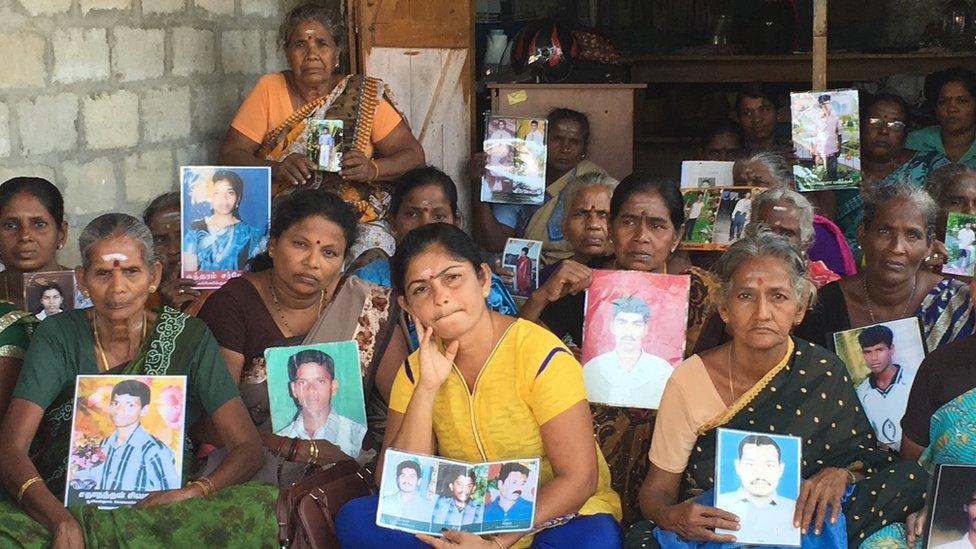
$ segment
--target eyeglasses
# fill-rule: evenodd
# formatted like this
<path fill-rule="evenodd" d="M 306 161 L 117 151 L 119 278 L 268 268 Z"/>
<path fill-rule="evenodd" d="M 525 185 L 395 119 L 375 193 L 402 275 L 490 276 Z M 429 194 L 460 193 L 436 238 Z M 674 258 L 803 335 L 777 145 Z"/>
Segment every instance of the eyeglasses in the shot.
<path fill-rule="evenodd" d="M 884 120 L 877 118 L 867 118 L 868 125 L 877 128 L 886 127 L 892 131 L 902 131 L 906 128 L 906 123 L 898 120 Z"/>

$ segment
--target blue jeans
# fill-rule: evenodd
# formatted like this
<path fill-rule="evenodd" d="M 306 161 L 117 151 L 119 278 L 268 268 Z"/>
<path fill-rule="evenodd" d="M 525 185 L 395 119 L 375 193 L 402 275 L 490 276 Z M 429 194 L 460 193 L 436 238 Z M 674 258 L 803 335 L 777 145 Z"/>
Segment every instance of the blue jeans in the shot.
<path fill-rule="evenodd" d="M 343 548 L 369 549 L 373 548 L 380 549 L 429 549 L 428 545 L 422 542 L 410 533 L 377 526 L 375 522 L 378 500 L 378 496 L 372 495 L 349 501 L 338 512 L 335 522 L 337 535 Z M 577 517 L 563 525 L 541 531 L 535 535 L 531 547 L 535 549 L 605 549 L 620 549 L 622 541 L 622 535 L 619 523 L 609 514 L 598 514 Z"/>

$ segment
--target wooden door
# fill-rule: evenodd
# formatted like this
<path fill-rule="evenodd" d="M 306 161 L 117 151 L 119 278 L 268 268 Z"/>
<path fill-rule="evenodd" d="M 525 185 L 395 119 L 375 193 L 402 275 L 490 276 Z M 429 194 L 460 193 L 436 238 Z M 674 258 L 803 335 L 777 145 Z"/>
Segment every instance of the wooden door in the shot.
<path fill-rule="evenodd" d="M 469 186 L 465 177 L 465 165 L 470 153 L 473 127 L 474 91 L 473 0 L 351 0 L 351 19 L 356 22 L 357 62 L 361 72 L 380 78 L 389 84 L 415 135 L 423 146 L 428 164 L 442 169 L 454 179 L 459 188 L 459 203 L 468 218 Z"/>

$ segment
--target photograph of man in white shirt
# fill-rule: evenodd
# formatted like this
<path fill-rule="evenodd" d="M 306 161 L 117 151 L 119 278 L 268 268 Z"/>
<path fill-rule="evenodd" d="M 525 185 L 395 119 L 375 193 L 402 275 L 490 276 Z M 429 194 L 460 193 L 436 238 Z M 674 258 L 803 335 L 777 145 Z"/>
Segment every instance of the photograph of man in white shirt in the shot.
<path fill-rule="evenodd" d="M 277 432 L 278 436 L 316 440 L 326 440 L 333 443 L 349 456 L 355 457 L 359 455 L 366 430 L 365 426 L 339 414 L 333 409 L 332 398 L 339 389 L 339 383 L 335 376 L 335 363 L 331 356 L 324 352 L 316 349 L 306 349 L 296 353 L 289 358 L 287 366 L 290 392 L 298 408 L 293 421 Z"/>
<path fill-rule="evenodd" d="M 665 385 L 674 369 L 669 362 L 644 350 L 642 344 L 651 314 L 648 304 L 638 296 L 624 296 L 614 300 L 611 305 L 610 331 L 614 337 L 615 348 L 593 358 L 584 365 L 584 380 L 589 401 L 619 406 L 656 409 L 659 405 Z"/>
<path fill-rule="evenodd" d="M 544 131 L 540 129 L 538 120 L 532 120 L 530 123 L 530 131 L 526 134 L 525 139 L 528 142 L 532 142 L 536 143 L 540 145 L 545 145 L 545 135 Z"/>
<path fill-rule="evenodd" d="M 901 442 L 901 419 L 905 412 L 911 387 L 917 372 L 917 367 L 894 364 L 893 359 L 895 351 L 893 330 L 884 325 L 875 325 L 864 329 L 858 335 L 858 340 L 864 360 L 871 374 L 856 386 L 855 390 L 869 420 L 880 442 L 898 450 Z"/>
<path fill-rule="evenodd" d="M 799 529 L 792 526 L 796 500 L 779 495 L 777 490 L 785 470 L 781 449 L 775 440 L 769 436 L 753 434 L 745 436 L 738 444 L 738 456 L 734 463 L 734 468 L 740 483 L 738 490 L 719 493 L 716 499 L 716 507 L 734 514 L 739 518 L 739 529 L 731 533 L 735 536 L 738 543 L 748 544 L 799 545 Z"/>
<path fill-rule="evenodd" d="M 934 546 L 933 549 L 976 549 L 976 491 L 973 491 L 968 502 L 963 506 L 963 510 L 967 517 L 968 528 L 962 538 L 958 540 Z"/>

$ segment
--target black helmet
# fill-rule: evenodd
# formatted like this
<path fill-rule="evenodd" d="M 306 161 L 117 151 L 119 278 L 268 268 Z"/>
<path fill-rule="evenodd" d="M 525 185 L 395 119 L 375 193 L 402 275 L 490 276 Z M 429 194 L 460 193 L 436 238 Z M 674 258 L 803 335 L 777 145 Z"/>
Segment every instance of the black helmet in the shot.
<path fill-rule="evenodd" d="M 528 70 L 541 81 L 550 82 L 564 81 L 569 75 L 579 55 L 579 48 L 575 37 L 569 28 L 553 20 L 544 20 L 527 24 L 514 39 L 512 58 L 513 69 L 519 73 Z"/>

